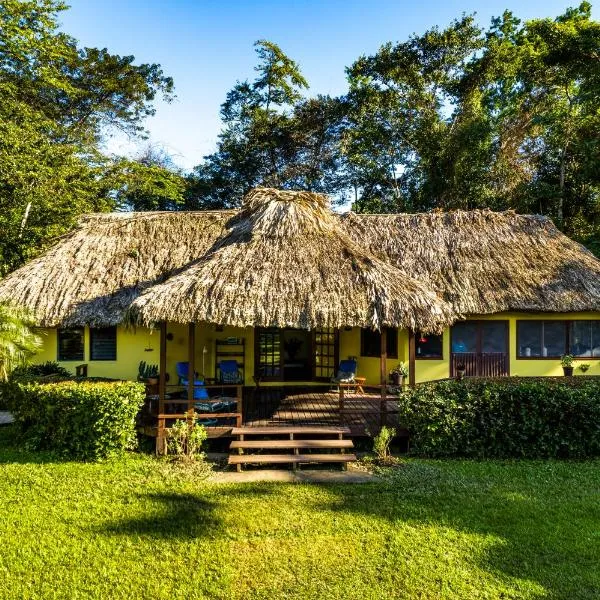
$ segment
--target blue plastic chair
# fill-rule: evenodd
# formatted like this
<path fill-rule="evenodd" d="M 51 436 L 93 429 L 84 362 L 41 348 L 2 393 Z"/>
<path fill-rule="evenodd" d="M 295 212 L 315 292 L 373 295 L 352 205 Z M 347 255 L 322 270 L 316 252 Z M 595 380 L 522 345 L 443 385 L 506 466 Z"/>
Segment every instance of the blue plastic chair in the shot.
<path fill-rule="evenodd" d="M 179 385 L 187 387 L 189 384 L 189 362 L 176 362 L 176 369 L 179 379 Z M 204 380 L 196 379 L 197 373 L 194 373 L 194 394 L 193 396 L 195 400 L 205 400 L 209 398 L 208 392 L 204 386 Z"/>
<path fill-rule="evenodd" d="M 342 383 L 353 383 L 356 376 L 357 370 L 357 361 L 353 359 L 346 359 L 340 361 L 337 373 L 331 380 L 332 382 L 337 384 Z"/>
<path fill-rule="evenodd" d="M 218 363 L 219 375 L 220 384 L 231 384 L 235 385 L 243 383 L 241 374 L 236 360 L 223 360 Z"/>

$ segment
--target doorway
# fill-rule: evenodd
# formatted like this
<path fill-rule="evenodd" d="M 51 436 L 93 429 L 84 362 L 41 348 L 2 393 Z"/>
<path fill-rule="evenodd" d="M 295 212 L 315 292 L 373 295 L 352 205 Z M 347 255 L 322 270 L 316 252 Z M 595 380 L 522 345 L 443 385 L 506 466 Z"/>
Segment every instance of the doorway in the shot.
<path fill-rule="evenodd" d="M 323 380 L 329 380 L 336 367 L 338 354 L 337 345 L 337 331 L 333 329 L 322 329 L 311 331 L 287 328 L 257 328 L 255 339 L 255 376 L 262 381 L 278 381 L 285 382 Z"/>

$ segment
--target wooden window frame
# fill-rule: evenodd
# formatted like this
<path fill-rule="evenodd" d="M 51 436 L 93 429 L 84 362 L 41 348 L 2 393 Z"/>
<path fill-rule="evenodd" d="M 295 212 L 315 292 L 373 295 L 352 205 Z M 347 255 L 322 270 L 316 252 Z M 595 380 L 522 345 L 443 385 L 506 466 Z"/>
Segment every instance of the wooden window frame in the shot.
<path fill-rule="evenodd" d="M 387 359 L 397 359 L 399 354 L 398 349 L 398 328 L 387 328 Z M 380 351 L 376 354 L 366 354 L 365 349 L 364 336 L 366 332 L 380 333 L 380 332 L 373 330 L 361 328 L 360 333 L 360 356 L 367 358 L 381 358 L 381 344 L 378 345 Z M 391 332 L 395 332 L 395 344 L 392 352 L 389 351 L 392 337 Z"/>
<path fill-rule="evenodd" d="M 117 360 L 117 354 L 118 334 L 116 326 L 111 326 L 107 327 L 94 328 L 90 327 L 89 332 L 89 360 L 96 362 L 113 362 Z M 98 332 L 98 330 L 107 330 L 109 329 L 114 330 L 114 358 L 95 358 L 93 354 L 93 350 L 94 332 Z"/>
<path fill-rule="evenodd" d="M 444 360 L 444 333 L 438 335 L 441 339 L 441 352 L 439 355 L 431 356 L 421 356 L 417 353 L 418 341 L 419 337 L 422 335 L 421 332 L 415 332 L 414 336 L 415 338 L 415 359 L 418 360 L 438 360 L 436 361 Z"/>
<path fill-rule="evenodd" d="M 85 327 L 63 327 L 61 328 L 57 328 L 57 362 L 77 362 L 85 360 Z M 61 355 L 61 332 L 68 330 L 77 330 L 81 331 L 81 356 L 74 358 L 63 358 Z"/>

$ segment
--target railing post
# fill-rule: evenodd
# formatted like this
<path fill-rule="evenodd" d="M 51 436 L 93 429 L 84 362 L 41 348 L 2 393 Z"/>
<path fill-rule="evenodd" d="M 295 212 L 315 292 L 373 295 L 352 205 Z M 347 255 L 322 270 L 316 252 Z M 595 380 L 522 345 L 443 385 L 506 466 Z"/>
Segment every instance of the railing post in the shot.
<path fill-rule="evenodd" d="M 380 416 L 380 425 L 383 426 L 387 424 L 387 329 L 382 327 L 380 339 L 381 340 L 380 353 L 380 381 L 381 387 Z"/>
<path fill-rule="evenodd" d="M 236 393 L 237 401 L 236 407 L 238 415 L 236 418 L 237 427 L 242 427 L 243 423 L 243 386 L 238 385 L 236 389 Z"/>
<path fill-rule="evenodd" d="M 165 420 L 164 416 L 165 412 L 166 386 L 166 350 L 167 322 L 160 322 L 160 329 L 159 356 L 159 389 L 158 416 L 157 431 L 156 452 L 159 456 L 166 452 L 165 428 Z"/>

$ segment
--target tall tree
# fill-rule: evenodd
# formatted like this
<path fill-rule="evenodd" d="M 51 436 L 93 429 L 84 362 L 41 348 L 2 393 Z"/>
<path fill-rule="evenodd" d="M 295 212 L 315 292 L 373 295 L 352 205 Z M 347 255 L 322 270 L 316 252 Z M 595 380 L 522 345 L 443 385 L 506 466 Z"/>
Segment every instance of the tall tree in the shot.
<path fill-rule="evenodd" d="M 144 119 L 153 112 L 153 101 L 158 93 L 170 100 L 174 83 L 154 64 L 135 65 L 133 57 L 113 55 L 105 49 L 79 48 L 75 39 L 58 29 L 58 15 L 67 5 L 55 0 L 4 0 L 0 5 L 0 224 L 3 234 L 0 238 L 0 276 L 35 254 L 52 239 L 71 228 L 82 212 L 107 209 L 115 205 L 115 192 L 108 189 L 102 176 L 116 168 L 99 151 L 101 141 L 115 128 L 136 135 L 142 133 Z"/>

